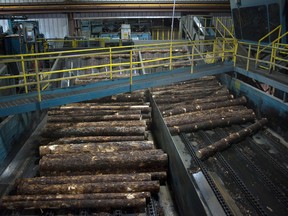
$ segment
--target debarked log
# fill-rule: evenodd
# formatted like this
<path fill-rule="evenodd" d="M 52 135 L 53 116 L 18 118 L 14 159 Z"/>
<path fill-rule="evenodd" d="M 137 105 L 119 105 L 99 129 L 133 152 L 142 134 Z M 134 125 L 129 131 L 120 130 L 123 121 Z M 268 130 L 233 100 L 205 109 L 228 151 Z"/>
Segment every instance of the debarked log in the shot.
<path fill-rule="evenodd" d="M 193 112 L 201 110 L 206 110 L 218 108 L 222 107 L 226 107 L 239 105 L 243 105 L 247 103 L 247 101 L 245 97 L 243 95 L 242 97 L 225 101 L 216 102 L 200 104 L 185 105 L 174 108 L 175 109 L 166 110 L 162 112 L 163 116 L 171 116 L 185 113 L 189 112 Z"/>
<path fill-rule="evenodd" d="M 145 136 L 146 128 L 147 127 L 120 127 L 116 126 L 118 127 L 87 127 L 79 128 L 71 127 L 63 128 L 56 130 L 51 134 L 42 134 L 44 135 L 53 138 L 58 138 L 70 136 L 109 136 L 127 136 L 132 135 L 132 136 L 136 135 L 140 135 Z"/>
<path fill-rule="evenodd" d="M 143 141 L 147 138 L 144 136 L 138 135 L 140 136 L 100 136 L 74 137 L 65 137 L 61 138 L 49 143 L 49 145 L 60 144 L 70 144 L 89 143 L 108 142 L 115 142 L 120 141 L 118 142 L 127 141 Z"/>
<path fill-rule="evenodd" d="M 116 142 L 96 143 L 74 144 L 66 144 L 54 145 L 40 146 L 39 151 L 41 156 L 48 154 L 64 154 L 79 153 L 81 152 L 86 153 L 107 152 L 124 151 L 141 150 L 145 150 L 154 149 L 154 142 L 152 141 L 139 141 L 135 142 L 131 141 L 128 141 L 124 142 Z"/>
<path fill-rule="evenodd" d="M 89 183 L 110 182 L 120 182 L 141 181 L 148 181 L 152 180 L 152 174 L 150 173 L 133 173 L 129 174 L 116 174 L 98 175 L 94 175 L 72 176 L 68 176 L 70 177 L 65 176 L 41 177 L 27 178 L 17 179 L 16 181 L 16 185 L 27 184 L 41 184 L 43 185 L 52 184 L 83 183 Z M 164 175 L 163 173 L 159 173 L 158 175 Z"/>
<path fill-rule="evenodd" d="M 185 132 L 189 132 L 206 129 L 211 129 L 217 127 L 221 127 L 228 126 L 234 124 L 239 124 L 255 120 L 256 117 L 254 113 L 252 113 L 252 114 L 240 116 L 236 116 L 224 118 L 220 118 L 211 120 L 204 121 L 191 124 L 169 127 L 169 130 L 171 134 L 175 134 Z"/>
<path fill-rule="evenodd" d="M 232 133 L 228 136 L 204 148 L 200 149 L 196 152 L 197 157 L 201 159 L 207 158 L 212 156 L 218 152 L 226 149 L 233 143 L 239 142 L 247 137 L 252 135 L 262 128 L 264 125 L 268 123 L 268 119 L 264 118 L 249 126 L 243 129 L 238 131 L 239 132 Z"/>
<path fill-rule="evenodd" d="M 67 157 L 67 155 L 60 155 L 63 157 L 57 157 L 57 155 L 51 155 L 43 156 L 40 162 L 40 172 L 41 176 L 46 176 L 55 175 L 52 173 L 59 173 L 63 172 L 70 173 L 81 171 L 79 172 L 90 171 L 95 172 L 95 174 L 120 173 L 128 173 L 153 172 L 166 171 L 167 167 L 167 163 L 168 159 L 167 154 L 155 154 L 151 155 L 147 154 L 140 155 L 130 154 L 99 155 L 83 154 L 79 154 Z"/>
<path fill-rule="evenodd" d="M 88 122 L 107 121 L 115 121 L 119 120 L 122 121 L 141 120 L 142 118 L 141 114 L 133 114 L 129 115 L 114 115 L 96 116 L 93 115 L 89 116 L 76 116 L 78 115 L 72 116 L 64 116 L 66 115 L 60 116 L 49 116 L 47 120 L 49 122 Z"/>
<path fill-rule="evenodd" d="M 18 185 L 17 190 L 18 194 L 34 195 L 55 194 L 80 194 L 103 193 L 117 193 L 144 192 L 142 191 L 148 192 L 155 193 L 159 192 L 160 186 L 158 181 L 138 181 L 134 182 L 107 182 L 95 183 L 61 184 L 48 185 L 36 184 L 32 184 Z"/>
<path fill-rule="evenodd" d="M 220 118 L 224 118 L 236 116 L 240 116 L 254 113 L 252 109 L 248 109 L 244 106 L 240 107 L 238 106 L 234 106 L 236 107 L 230 107 L 218 108 L 210 110 L 200 111 L 182 114 L 171 116 L 164 118 L 166 123 L 168 127 L 177 126 L 187 124 L 195 123 L 203 121 L 215 119 Z"/>
<path fill-rule="evenodd" d="M 92 208 L 109 210 L 113 209 L 126 208 L 141 208 L 145 207 L 146 203 L 146 199 L 144 198 L 141 198 L 137 199 L 101 199 L 71 200 L 63 200 L 57 201 L 59 200 L 39 201 L 25 201 L 5 202 L 3 203 L 3 207 L 13 210 L 14 209 L 51 209 L 84 208 Z"/>

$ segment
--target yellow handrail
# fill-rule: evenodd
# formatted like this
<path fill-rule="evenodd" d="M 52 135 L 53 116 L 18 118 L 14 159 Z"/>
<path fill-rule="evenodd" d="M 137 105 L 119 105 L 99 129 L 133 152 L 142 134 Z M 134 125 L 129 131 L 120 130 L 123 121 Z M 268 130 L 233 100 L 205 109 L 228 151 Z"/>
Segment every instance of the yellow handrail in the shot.
<path fill-rule="evenodd" d="M 216 29 L 218 32 L 219 33 L 220 33 L 223 38 L 226 38 L 226 32 L 228 33 L 231 38 L 235 39 L 234 35 L 230 31 L 222 22 L 218 17 L 216 20 Z M 220 26 L 224 29 L 224 35 L 222 34 L 220 29 L 217 27 L 219 27 L 218 24 L 219 22 Z"/>
<path fill-rule="evenodd" d="M 191 66 L 191 72 L 193 73 L 195 63 L 204 59 L 200 56 L 207 56 L 205 58 L 213 61 L 217 58 L 223 61 L 229 57 L 236 63 L 240 57 L 248 60 L 245 68 L 249 69 L 251 65 L 255 60 L 251 54 L 251 51 L 257 49 L 257 44 L 248 44 L 250 50 L 247 56 L 242 56 L 236 53 L 238 45 L 244 43 L 231 38 L 222 39 L 222 45 L 221 49 L 214 49 L 211 51 L 204 51 L 200 53 L 196 52 L 196 47 L 202 47 L 213 46 L 220 38 L 216 40 L 198 41 L 192 41 L 171 42 L 156 44 L 124 46 L 120 49 L 116 47 L 80 50 L 75 50 L 69 53 L 57 52 L 58 56 L 53 56 L 57 53 L 36 54 L 31 55 L 29 54 L 6 57 L 0 59 L 6 61 L 15 61 L 22 65 L 24 62 L 33 63 L 36 69 L 31 72 L 27 70 L 20 75 L 6 76 L 1 76 L 0 79 L 21 79 L 28 78 L 22 83 L 17 83 L 14 85 L 0 86 L 0 90 L 19 87 L 29 88 L 35 86 L 35 91 L 37 91 L 39 103 L 42 99 L 42 91 L 51 83 L 66 80 L 74 80 L 83 78 L 87 78 L 91 79 L 103 76 L 108 79 L 114 79 L 116 74 L 123 72 L 127 78 L 128 76 L 130 85 L 133 85 L 134 70 L 138 74 L 144 68 L 150 70 L 161 67 L 163 71 L 181 66 Z M 99 59 L 101 54 L 105 57 L 105 61 L 98 64 L 93 64 L 83 67 L 78 66 L 73 68 L 51 70 L 43 71 L 42 66 L 44 59 L 76 59 L 80 57 L 94 56 Z M 281 61 L 283 57 L 274 52 L 272 61 L 264 61 L 271 66 L 276 67 L 283 67 L 275 61 Z M 274 42 L 271 51 L 277 47 L 281 47 L 281 51 L 285 52 L 288 51 L 287 45 Z M 148 53 L 140 61 L 135 54 L 140 52 L 143 54 Z M 122 56 L 121 61 L 117 63 L 113 59 L 118 55 Z M 65 78 L 64 74 L 68 74 L 72 72 L 75 76 Z M 167 54 L 156 56 L 152 53 L 162 52 Z M 61 78 L 56 78 L 51 74 L 59 74 Z M 288 32 L 282 35 L 280 39 L 288 34 Z M 63 54 L 65 56 L 59 56 L 59 53 Z M 190 53 L 186 51 L 184 50 L 190 50 Z M 77 71 L 81 72 L 79 75 Z"/>
<path fill-rule="evenodd" d="M 274 41 L 276 42 L 276 41 L 280 42 L 279 41 L 278 39 L 280 37 L 282 30 L 282 25 L 277 26 L 275 29 L 274 29 L 261 38 L 258 42 L 258 44 L 256 56 L 256 66 L 257 64 L 259 59 L 260 53 L 264 51 L 266 49 L 273 44 Z M 277 31 L 278 30 L 278 38 L 273 41 L 273 42 L 270 43 L 262 49 L 260 51 L 260 48 L 261 42 L 267 38 L 272 34 Z"/>

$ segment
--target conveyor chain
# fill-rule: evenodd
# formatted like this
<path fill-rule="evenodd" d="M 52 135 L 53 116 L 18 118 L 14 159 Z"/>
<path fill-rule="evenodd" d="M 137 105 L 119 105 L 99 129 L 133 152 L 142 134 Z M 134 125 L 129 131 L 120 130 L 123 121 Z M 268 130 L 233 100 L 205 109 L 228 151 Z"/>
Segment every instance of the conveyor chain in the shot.
<path fill-rule="evenodd" d="M 229 207 L 226 203 L 222 195 L 217 188 L 215 184 L 208 173 L 207 169 L 205 167 L 200 159 L 198 159 L 194 151 L 186 134 L 181 132 L 180 137 L 185 146 L 189 152 L 191 156 L 193 161 L 201 170 L 206 179 L 214 193 L 223 209 L 227 216 L 228 215 L 233 215 Z"/>
<path fill-rule="evenodd" d="M 263 172 L 258 166 L 253 163 L 249 157 L 248 157 L 241 151 L 237 147 L 237 145 L 232 145 L 231 148 L 232 149 L 236 151 L 249 165 L 257 174 L 263 182 L 269 189 L 272 193 L 273 192 L 278 200 L 279 201 L 287 208 L 288 208 L 288 199 L 276 186 Z M 215 132 L 224 136 L 227 136 L 227 133 L 221 129 L 215 129 Z"/>
<path fill-rule="evenodd" d="M 262 216 L 266 216 L 267 214 L 261 205 L 255 197 L 249 190 L 242 179 L 240 177 L 233 169 L 225 159 L 220 153 L 217 153 L 215 156 L 217 159 L 221 164 L 229 173 L 230 175 L 233 179 L 238 185 L 239 187 L 245 195 L 246 198 L 250 201 L 252 206 L 254 207 L 258 214 Z M 214 143 L 208 135 L 203 131 L 199 131 L 199 133 L 203 140 L 209 145 Z"/>
<path fill-rule="evenodd" d="M 146 215 L 149 216 L 158 216 L 157 211 L 155 204 L 155 202 L 153 198 L 151 197 L 149 200 L 146 209 L 147 207 L 146 211 Z"/>
<path fill-rule="evenodd" d="M 288 171 L 286 167 L 285 167 L 281 164 L 266 151 L 259 145 L 257 144 L 255 145 L 254 143 L 253 147 L 262 153 L 273 165 L 277 167 L 280 172 L 287 178 L 288 178 Z M 238 130 L 242 129 L 241 128 L 240 126 L 233 126 L 233 129 Z M 279 148 L 280 146 L 276 144 L 274 140 L 269 138 L 269 141 L 273 142 L 273 146 L 275 143 L 275 147 L 277 145 Z M 251 138 L 246 138 L 250 141 L 248 142 L 251 142 Z"/>

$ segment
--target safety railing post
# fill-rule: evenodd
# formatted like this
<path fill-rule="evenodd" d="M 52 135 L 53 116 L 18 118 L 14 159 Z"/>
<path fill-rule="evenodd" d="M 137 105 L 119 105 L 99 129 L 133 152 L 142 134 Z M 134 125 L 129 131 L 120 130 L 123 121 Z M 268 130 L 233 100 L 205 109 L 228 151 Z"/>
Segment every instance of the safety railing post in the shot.
<path fill-rule="evenodd" d="M 195 48 L 195 44 L 193 44 L 192 47 L 192 52 L 191 56 L 192 54 L 191 59 L 191 74 L 194 73 L 194 58 Z"/>
<path fill-rule="evenodd" d="M 256 55 L 255 62 L 256 67 L 257 67 L 259 59 L 260 53 L 260 48 L 261 42 L 259 41 L 258 43 Z"/>
<path fill-rule="evenodd" d="M 39 71 L 38 60 L 36 59 L 34 60 L 35 68 L 36 78 L 37 86 L 38 100 L 40 103 L 42 99 L 41 98 L 41 88 L 40 84 Z"/>
<path fill-rule="evenodd" d="M 226 42 L 225 38 L 222 38 L 222 59 L 221 57 L 222 61 L 222 63 L 225 59 L 225 42 Z"/>
<path fill-rule="evenodd" d="M 25 87 L 25 93 L 28 93 L 27 79 L 26 74 L 25 64 L 23 55 L 21 55 L 21 64 L 22 68 L 23 76 Z"/>
<path fill-rule="evenodd" d="M 133 85 L 132 76 L 133 72 L 132 74 L 133 68 L 133 53 L 131 49 L 130 51 L 130 91 L 132 88 L 132 83 Z"/>
<path fill-rule="evenodd" d="M 247 61 L 246 70 L 247 72 L 249 69 L 250 62 L 251 52 L 251 44 L 249 44 L 248 53 Z"/>
<path fill-rule="evenodd" d="M 217 55 L 217 43 L 218 39 L 216 37 L 213 43 L 213 56 L 212 63 L 215 63 Z"/>
<path fill-rule="evenodd" d="M 171 41 L 170 47 L 170 51 L 169 54 L 170 52 L 169 57 L 169 63 L 170 61 L 169 65 L 169 69 L 172 70 L 172 58 L 173 52 L 172 47 L 172 43 Z"/>
<path fill-rule="evenodd" d="M 269 71 L 270 73 L 273 67 L 273 70 L 275 70 L 275 64 L 276 60 L 275 62 L 276 54 L 276 50 L 275 43 L 272 43 L 272 47 L 270 48 L 272 48 L 270 60 Z"/>
<path fill-rule="evenodd" d="M 234 66 L 236 66 L 237 57 L 238 47 L 238 41 L 236 40 L 234 40 L 234 54 L 233 58 Z"/>
<path fill-rule="evenodd" d="M 112 69 L 113 71 L 112 63 L 113 65 L 112 60 L 112 48 L 109 48 L 109 65 L 110 75 L 110 79 L 112 79 Z"/>
<path fill-rule="evenodd" d="M 159 30 L 157 28 L 156 35 L 156 40 L 159 40 Z"/>

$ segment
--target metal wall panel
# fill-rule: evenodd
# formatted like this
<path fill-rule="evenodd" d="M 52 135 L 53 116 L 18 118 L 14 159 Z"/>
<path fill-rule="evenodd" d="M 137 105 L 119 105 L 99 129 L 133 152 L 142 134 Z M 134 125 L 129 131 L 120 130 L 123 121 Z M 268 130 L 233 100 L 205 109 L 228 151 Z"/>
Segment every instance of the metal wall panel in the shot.
<path fill-rule="evenodd" d="M 3 28 L 3 32 L 6 32 L 8 29 L 8 20 L 1 20 L 0 18 L 0 26 L 4 27 Z"/>
<path fill-rule="evenodd" d="M 42 15 L 30 15 L 28 16 L 28 20 L 34 20 L 39 22 L 39 31 L 44 34 L 46 38 L 63 38 L 66 36 L 68 36 L 68 20 L 67 15 L 63 14 L 44 14 Z"/>

